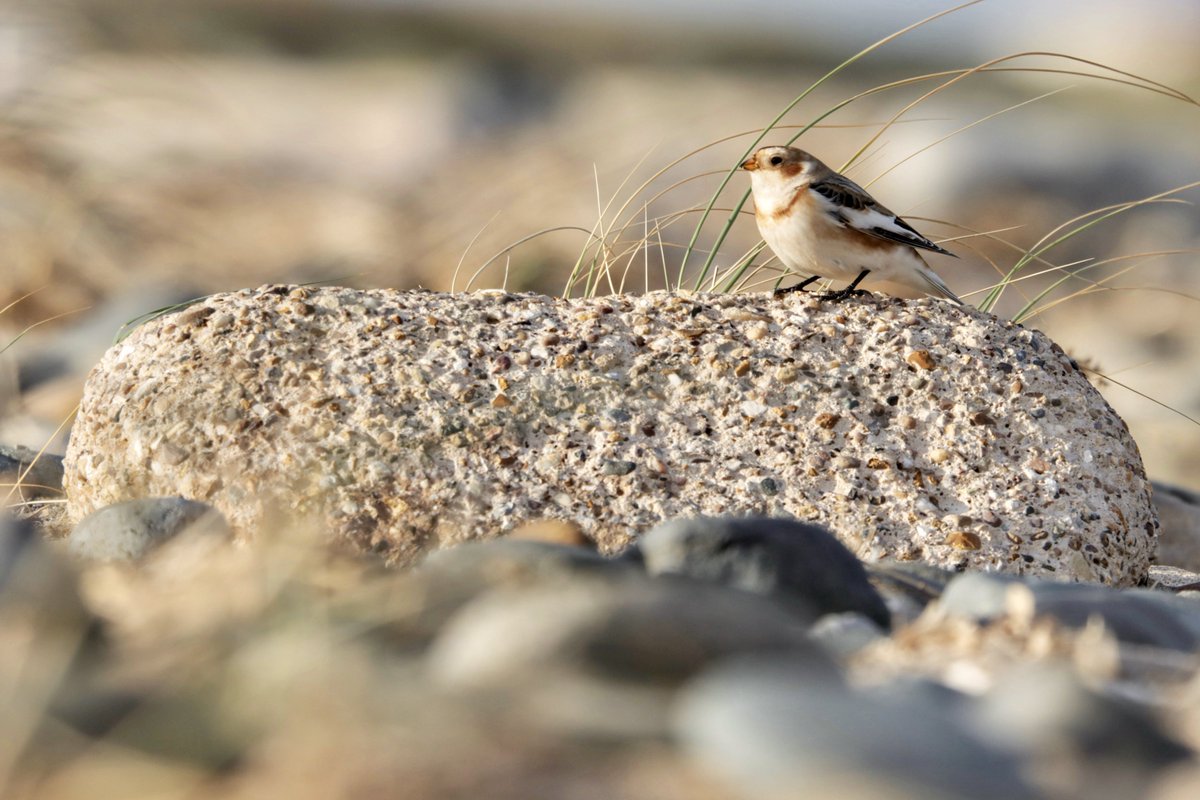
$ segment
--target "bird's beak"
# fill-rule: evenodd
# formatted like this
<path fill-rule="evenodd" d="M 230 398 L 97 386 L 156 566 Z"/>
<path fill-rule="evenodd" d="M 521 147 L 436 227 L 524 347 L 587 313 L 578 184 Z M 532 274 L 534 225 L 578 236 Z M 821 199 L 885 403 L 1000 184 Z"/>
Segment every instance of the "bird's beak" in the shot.
<path fill-rule="evenodd" d="M 740 164 L 740 168 L 744 170 L 751 171 L 758 169 L 758 165 L 756 159 L 750 158 Z"/>

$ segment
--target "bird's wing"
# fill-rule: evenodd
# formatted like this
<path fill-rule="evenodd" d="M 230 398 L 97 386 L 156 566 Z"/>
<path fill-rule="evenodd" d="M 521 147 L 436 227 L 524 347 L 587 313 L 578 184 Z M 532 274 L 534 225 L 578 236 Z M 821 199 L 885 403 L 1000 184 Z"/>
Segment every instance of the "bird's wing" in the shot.
<path fill-rule="evenodd" d="M 881 205 L 865 190 L 849 179 L 835 174 L 811 183 L 810 189 L 820 195 L 827 213 L 842 225 L 875 237 L 947 255 L 955 255 L 929 240 L 896 215 Z"/>

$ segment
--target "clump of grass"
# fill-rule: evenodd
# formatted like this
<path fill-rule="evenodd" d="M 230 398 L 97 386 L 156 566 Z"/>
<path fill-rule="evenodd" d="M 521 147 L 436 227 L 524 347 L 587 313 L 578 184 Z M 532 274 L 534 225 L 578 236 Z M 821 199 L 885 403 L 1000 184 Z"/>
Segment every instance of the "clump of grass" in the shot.
<path fill-rule="evenodd" d="M 37 473 L 40 459 L 44 458 L 49 445 L 74 419 L 74 410 L 66 419 L 62 420 L 52 435 L 27 463 L 23 463 L 12 482 L 0 482 L 0 512 L 9 509 L 33 509 L 64 502 L 58 499 L 46 499 L 47 495 L 61 494 L 61 487 L 40 483 L 31 477 Z M 77 310 L 48 317 L 27 325 L 6 342 L 0 344 L 0 356 L 6 352 L 32 331 L 40 326 L 79 312 Z M 0 317 L 40 291 L 36 290 L 18 297 L 0 309 Z"/>
<path fill-rule="evenodd" d="M 482 274 L 529 240 L 555 232 L 581 232 L 587 237 L 563 290 L 564 297 L 625 291 L 636 264 L 641 266 L 643 286 L 649 288 L 652 253 L 662 265 L 664 286 L 676 290 L 733 292 L 777 287 L 788 275 L 760 241 L 745 252 L 734 254 L 726 268 L 718 267 L 718 259 L 735 223 L 748 215 L 749 188 L 727 201 L 728 190 L 740 163 L 775 132 L 787 132 L 786 143 L 791 145 L 813 130 L 833 126 L 871 131 L 839 171 L 860 165 L 892 127 L 916 121 L 911 114 L 933 98 L 974 82 L 1000 76 L 1031 74 L 1114 85 L 1200 108 L 1200 102 L 1178 89 L 1109 65 L 1065 53 L 1042 51 L 1018 51 L 971 66 L 903 77 L 866 89 L 815 111 L 802 124 L 785 124 L 786 117 L 799 112 L 816 90 L 897 39 L 980 2 L 974 0 L 930 16 L 873 43 L 846 59 L 792 98 L 766 126 L 715 140 L 668 163 L 619 201 L 630 177 L 603 203 L 597 186 L 597 222 L 590 228 L 562 226 L 532 233 L 486 260 L 466 282 L 469 289 Z M 964 298 L 979 297 L 979 309 L 994 312 L 1005 293 L 1039 277 L 1054 276 L 1048 285 L 1033 292 L 1012 317 L 1019 322 L 1072 299 L 1112 288 L 1114 280 L 1148 260 L 1192 251 L 1169 249 L 1068 263 L 1054 263 L 1054 252 L 1099 225 L 1149 205 L 1180 201 L 1178 195 L 1200 186 L 1200 180 L 1115 205 L 1098 208 L 1056 225 L 1029 247 L 1021 247 L 1001 236 L 1011 228 L 986 231 L 970 231 L 947 221 L 931 220 L 955 232 L 940 241 L 955 243 L 988 260 L 998 279 L 991 285 L 963 293 Z M 835 115 L 865 99 L 925 87 L 916 98 L 900 103 L 887 121 L 867 124 L 834 122 Z M 743 142 L 727 169 L 688 175 L 647 197 L 650 187 L 700 153 L 733 141 Z M 963 135 L 995 118 L 1053 98 L 1070 87 L 1062 86 L 970 121 L 884 168 L 867 186 L 909 160 L 954 137 Z M 679 188 L 697 181 L 716 182 L 706 203 L 651 217 L 650 208 Z M 993 261 L 976 246 L 986 241 L 1014 254 L 1010 262 Z M 667 240 L 667 232 L 687 219 L 696 219 L 684 244 Z M 711 247 L 700 247 L 715 226 Z"/>

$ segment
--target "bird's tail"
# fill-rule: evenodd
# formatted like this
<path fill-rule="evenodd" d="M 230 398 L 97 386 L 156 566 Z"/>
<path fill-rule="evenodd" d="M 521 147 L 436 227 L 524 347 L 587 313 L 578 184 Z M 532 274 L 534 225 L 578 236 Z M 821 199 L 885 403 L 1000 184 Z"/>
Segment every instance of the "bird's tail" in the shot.
<path fill-rule="evenodd" d="M 964 303 L 945 283 L 939 276 L 926 266 L 923 266 L 919 271 L 920 275 L 932 290 L 932 294 L 940 295 L 957 305 L 964 305 Z"/>

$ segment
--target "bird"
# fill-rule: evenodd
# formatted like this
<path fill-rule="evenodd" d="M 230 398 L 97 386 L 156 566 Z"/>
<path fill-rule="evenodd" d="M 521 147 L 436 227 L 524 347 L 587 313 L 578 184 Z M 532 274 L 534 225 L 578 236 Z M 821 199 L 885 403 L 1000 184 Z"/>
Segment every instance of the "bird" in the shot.
<path fill-rule="evenodd" d="M 762 146 L 739 166 L 750 173 L 758 231 L 785 267 L 799 274 L 811 276 L 782 291 L 802 290 L 820 278 L 851 281 L 845 289 L 825 294 L 824 298 L 837 301 L 862 292 L 856 287 L 868 276 L 928 294 L 938 295 L 960 306 L 963 302 L 928 265 L 918 250 L 958 257 L 934 243 L 873 198 L 865 189 L 803 150 L 789 146 Z"/>

